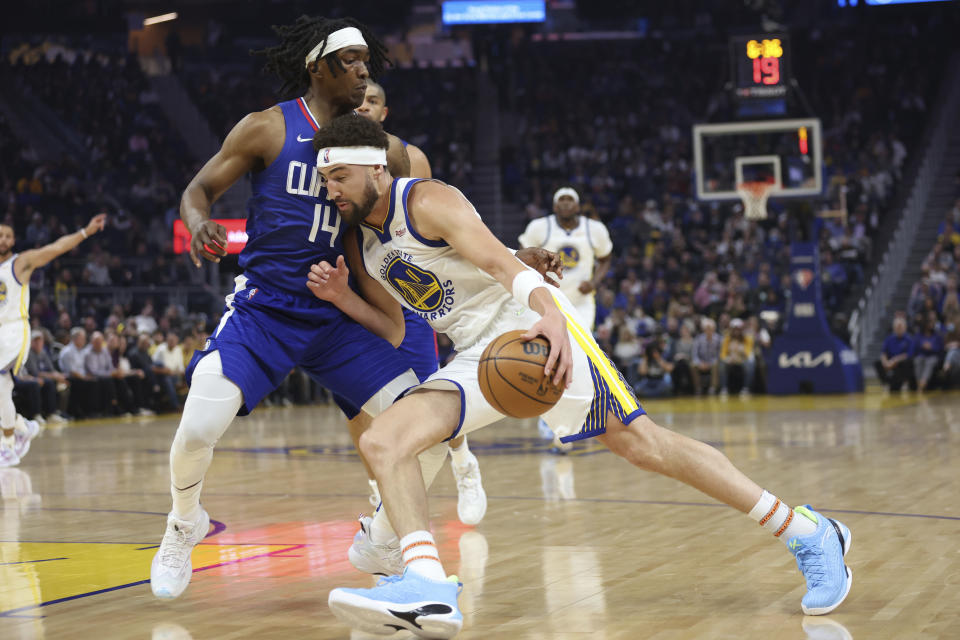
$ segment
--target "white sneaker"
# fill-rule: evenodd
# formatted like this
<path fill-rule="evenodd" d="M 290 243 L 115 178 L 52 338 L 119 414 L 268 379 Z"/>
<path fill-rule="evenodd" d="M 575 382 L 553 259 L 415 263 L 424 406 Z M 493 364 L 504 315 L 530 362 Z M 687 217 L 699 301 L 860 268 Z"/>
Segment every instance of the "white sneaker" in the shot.
<path fill-rule="evenodd" d="M 18 465 L 20 461 L 20 458 L 16 451 L 16 436 L 5 437 L 0 434 L 0 468 L 11 467 Z"/>
<path fill-rule="evenodd" d="M 348 552 L 349 561 L 359 571 L 370 574 L 387 576 L 403 574 L 404 569 L 400 546 L 397 537 L 389 544 L 381 545 L 373 543 L 370 536 L 371 517 L 361 515 L 359 519 L 361 528 L 355 535 L 353 542 Z"/>
<path fill-rule="evenodd" d="M 32 419 L 33 421 L 37 423 L 41 426 L 45 426 L 47 422 L 45 418 L 40 414 L 36 414 Z"/>
<path fill-rule="evenodd" d="M 477 525 L 483 518 L 487 508 L 487 498 L 482 485 L 478 461 L 470 452 L 469 457 L 465 465 L 451 464 L 458 490 L 458 503 L 457 508 L 458 516 L 462 523 L 469 525 Z"/>
<path fill-rule="evenodd" d="M 66 423 L 67 419 L 62 415 L 58 412 L 51 414 L 49 421 L 53 423 Z"/>
<path fill-rule="evenodd" d="M 157 415 L 153 410 L 144 407 L 139 409 L 137 413 L 138 416 L 147 417 L 151 417 Z"/>
<path fill-rule="evenodd" d="M 544 440 L 550 441 L 554 439 L 554 434 L 552 430 L 543 418 L 538 418 L 538 433 L 541 439 Z"/>
<path fill-rule="evenodd" d="M 201 506 L 201 513 L 196 523 L 178 519 L 172 513 L 168 515 L 167 527 L 161 545 L 152 561 L 150 582 L 153 594 L 159 599 L 173 599 L 181 595 L 188 585 L 192 575 L 191 553 L 194 546 L 206 537 L 209 529 L 210 517 Z"/>
<path fill-rule="evenodd" d="M 40 433 L 40 426 L 36 421 L 27 419 L 17 413 L 15 428 L 15 449 L 18 456 L 21 460 L 25 457 L 29 450 L 33 439 Z"/>

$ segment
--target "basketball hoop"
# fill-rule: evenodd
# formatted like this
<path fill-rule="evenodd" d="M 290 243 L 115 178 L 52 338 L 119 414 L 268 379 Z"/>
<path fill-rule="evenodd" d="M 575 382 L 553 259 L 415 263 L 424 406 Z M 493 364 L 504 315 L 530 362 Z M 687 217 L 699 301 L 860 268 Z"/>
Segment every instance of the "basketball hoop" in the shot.
<path fill-rule="evenodd" d="M 767 214 L 766 203 L 776 184 L 772 182 L 762 181 L 748 181 L 737 184 L 737 191 L 744 205 L 744 213 L 746 218 L 752 220 L 763 220 L 767 218 Z"/>

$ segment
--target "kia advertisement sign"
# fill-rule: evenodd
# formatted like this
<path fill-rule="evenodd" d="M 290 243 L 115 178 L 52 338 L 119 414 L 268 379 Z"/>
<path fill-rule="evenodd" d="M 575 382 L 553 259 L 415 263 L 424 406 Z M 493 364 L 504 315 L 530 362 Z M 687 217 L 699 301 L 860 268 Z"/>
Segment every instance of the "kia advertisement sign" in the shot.
<path fill-rule="evenodd" d="M 791 305 L 788 311 L 784 332 L 775 338 L 772 347 L 767 355 L 768 392 L 775 395 L 810 392 L 821 393 L 839 393 L 863 391 L 862 369 L 856 353 L 830 331 L 822 298 L 818 249 L 815 243 L 798 243 L 791 244 Z"/>
<path fill-rule="evenodd" d="M 227 254 L 240 254 L 247 241 L 247 235 L 245 229 L 247 219 L 214 219 L 213 221 L 225 227 L 227 236 Z M 189 252 L 192 237 L 182 220 L 175 220 L 173 230 L 173 251 L 177 254 Z"/>

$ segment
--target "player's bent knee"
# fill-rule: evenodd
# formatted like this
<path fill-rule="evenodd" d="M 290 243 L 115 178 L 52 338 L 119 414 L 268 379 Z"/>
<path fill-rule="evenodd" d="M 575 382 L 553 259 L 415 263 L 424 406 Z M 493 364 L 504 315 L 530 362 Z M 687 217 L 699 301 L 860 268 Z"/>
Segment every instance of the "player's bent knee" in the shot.
<path fill-rule="evenodd" d="M 639 416 L 628 425 L 624 425 L 618 421 L 608 429 L 607 433 L 604 437 L 604 441 L 610 450 L 634 465 L 650 471 L 658 471 L 662 468 L 665 454 L 661 434 L 665 431 L 646 416 Z"/>
<path fill-rule="evenodd" d="M 361 434 L 358 443 L 359 451 L 370 466 L 375 468 L 391 464 L 395 451 L 385 433 L 381 434 L 379 430 L 371 428 Z"/>

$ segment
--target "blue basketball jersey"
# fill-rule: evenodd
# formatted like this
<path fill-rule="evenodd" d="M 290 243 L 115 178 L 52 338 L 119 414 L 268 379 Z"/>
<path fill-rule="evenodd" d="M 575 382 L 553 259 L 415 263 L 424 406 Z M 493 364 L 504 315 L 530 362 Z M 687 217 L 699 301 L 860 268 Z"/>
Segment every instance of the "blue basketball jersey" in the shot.
<path fill-rule="evenodd" d="M 279 104 L 285 123 L 285 140 L 280 154 L 266 169 L 252 175 L 252 195 L 248 204 L 247 243 L 239 258 L 239 265 L 250 283 L 313 299 L 318 306 L 333 306 L 315 298 L 305 285 L 310 266 L 323 260 L 335 265 L 337 256 L 342 254 L 341 234 L 341 220 L 335 204 L 327 198 L 327 189 L 322 185 L 316 166 L 316 154 L 313 149 L 312 138 L 319 125 L 302 98 Z"/>

